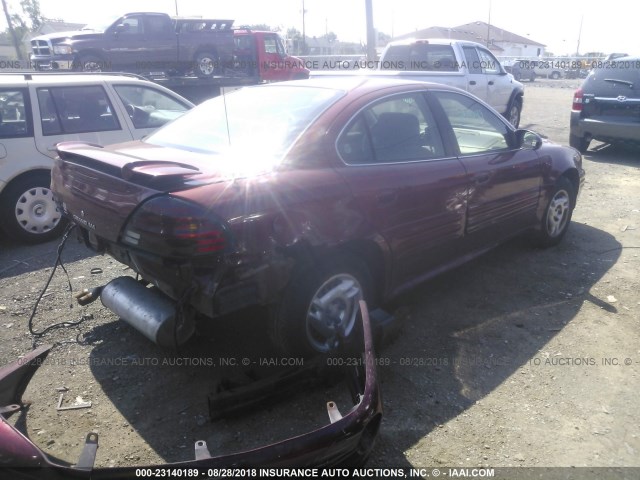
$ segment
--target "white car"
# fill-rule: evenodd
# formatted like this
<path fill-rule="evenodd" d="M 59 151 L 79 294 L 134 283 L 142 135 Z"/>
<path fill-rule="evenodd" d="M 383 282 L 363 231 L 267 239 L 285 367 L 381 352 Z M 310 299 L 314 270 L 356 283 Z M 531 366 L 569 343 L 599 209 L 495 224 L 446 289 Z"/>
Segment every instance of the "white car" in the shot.
<path fill-rule="evenodd" d="M 103 74 L 8 73 L 0 75 L 0 213 L 2 220 L 0 227 L 5 234 L 15 240 L 28 243 L 47 241 L 59 235 L 64 226 L 50 190 L 50 171 L 56 154 L 54 146 L 59 142 L 76 140 L 104 145 L 139 139 L 193 107 L 192 103 L 169 90 L 137 76 L 129 74 Z"/>

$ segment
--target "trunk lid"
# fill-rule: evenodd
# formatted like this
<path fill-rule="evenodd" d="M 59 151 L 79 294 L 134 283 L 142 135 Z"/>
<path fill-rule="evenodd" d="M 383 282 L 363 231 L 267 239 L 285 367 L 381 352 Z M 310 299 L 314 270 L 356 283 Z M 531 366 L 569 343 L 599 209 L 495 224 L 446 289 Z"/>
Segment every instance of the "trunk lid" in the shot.
<path fill-rule="evenodd" d="M 634 68 L 634 65 L 619 64 L 613 61 L 611 65 L 617 68 L 600 68 L 589 76 L 582 87 L 584 92 L 582 101 L 583 109 L 582 117 L 606 121 L 640 121 L 640 68 Z"/>
<path fill-rule="evenodd" d="M 64 212 L 79 224 L 103 239 L 113 242 L 118 241 L 122 229 L 133 211 L 144 201 L 154 196 L 170 192 L 176 192 L 210 183 L 217 183 L 234 178 L 218 169 L 213 168 L 211 156 L 203 154 L 156 146 L 137 141 L 105 147 L 78 142 L 65 142 L 57 145 L 59 156 L 52 171 L 52 189 Z"/>

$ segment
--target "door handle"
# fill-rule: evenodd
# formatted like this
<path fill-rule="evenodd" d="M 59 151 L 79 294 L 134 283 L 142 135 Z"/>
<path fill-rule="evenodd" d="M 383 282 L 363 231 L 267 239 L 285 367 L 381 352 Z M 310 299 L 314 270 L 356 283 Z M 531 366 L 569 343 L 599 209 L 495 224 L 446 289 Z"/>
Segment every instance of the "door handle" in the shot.
<path fill-rule="evenodd" d="M 494 85 L 494 81 L 490 81 L 489 80 L 488 85 Z"/>
<path fill-rule="evenodd" d="M 476 85 L 476 81 L 473 81 L 473 80 L 468 83 L 471 85 Z"/>

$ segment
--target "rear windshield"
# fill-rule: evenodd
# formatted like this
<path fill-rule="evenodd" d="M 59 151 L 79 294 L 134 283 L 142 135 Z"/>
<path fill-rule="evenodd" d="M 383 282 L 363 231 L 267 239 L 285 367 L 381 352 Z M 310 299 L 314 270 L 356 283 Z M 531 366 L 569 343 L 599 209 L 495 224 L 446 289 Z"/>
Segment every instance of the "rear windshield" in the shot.
<path fill-rule="evenodd" d="M 211 154 L 232 153 L 234 158 L 256 154 L 262 161 L 273 163 L 281 159 L 306 127 L 310 125 L 317 116 L 345 93 L 340 90 L 322 88 L 295 86 L 274 85 L 265 87 L 249 87 L 225 96 L 220 96 L 205 102 L 143 140 L 150 144 L 181 149 L 200 153 Z"/>
<path fill-rule="evenodd" d="M 601 93 L 609 91 L 630 91 L 640 92 L 640 60 L 623 60 L 606 62 L 599 68 L 595 69 L 587 81 L 587 85 Z"/>
<path fill-rule="evenodd" d="M 381 69 L 398 70 L 421 71 L 456 71 L 458 70 L 453 49 L 450 45 L 438 45 L 423 43 L 416 43 L 408 45 L 397 45 L 389 47 L 384 56 L 384 60 L 381 64 Z"/>

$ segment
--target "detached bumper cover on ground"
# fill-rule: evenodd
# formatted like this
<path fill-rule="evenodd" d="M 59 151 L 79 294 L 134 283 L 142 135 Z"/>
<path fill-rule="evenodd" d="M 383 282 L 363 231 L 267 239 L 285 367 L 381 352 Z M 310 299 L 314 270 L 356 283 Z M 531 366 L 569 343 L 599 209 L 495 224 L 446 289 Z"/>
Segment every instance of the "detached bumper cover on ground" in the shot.
<path fill-rule="evenodd" d="M 355 466 L 363 463 L 371 451 L 382 415 L 382 406 L 377 381 L 371 329 L 365 306 L 363 310 L 364 338 L 364 351 L 362 364 L 352 369 L 348 380 L 355 387 L 358 403 L 342 417 L 333 402 L 329 402 L 327 407 L 331 423 L 311 432 L 266 446 L 255 449 L 223 456 L 211 455 L 204 440 L 195 443 L 195 460 L 147 467 L 150 468 L 197 468 L 203 471 L 209 468 L 250 467 L 296 467 Z M 45 454 L 4 418 L 16 412 L 26 413 L 25 406 L 22 402 L 22 396 L 29 382 L 50 351 L 51 346 L 42 346 L 14 362 L 0 369 L 0 470 L 16 473 L 12 478 L 62 479 L 75 478 L 108 478 L 115 479 L 136 478 L 136 470 L 143 467 L 93 468 L 98 444 L 98 434 L 89 433 L 80 457 L 74 466 Z"/>

